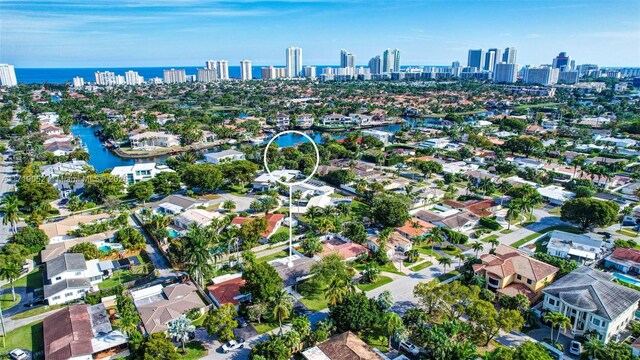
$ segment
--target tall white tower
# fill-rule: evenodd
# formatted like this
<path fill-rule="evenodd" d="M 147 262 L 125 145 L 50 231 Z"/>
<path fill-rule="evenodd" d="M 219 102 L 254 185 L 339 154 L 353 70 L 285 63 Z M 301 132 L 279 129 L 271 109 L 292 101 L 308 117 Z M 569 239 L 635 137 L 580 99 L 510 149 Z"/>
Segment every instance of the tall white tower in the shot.
<path fill-rule="evenodd" d="M 251 80 L 252 78 L 252 62 L 249 60 L 242 60 L 241 62 L 240 60 L 241 72 L 241 78 L 243 81 L 246 80 Z"/>
<path fill-rule="evenodd" d="M 228 61 L 224 60 L 219 60 L 217 63 L 217 78 L 220 80 L 229 80 L 229 78 Z"/>
<path fill-rule="evenodd" d="M 302 76 L 302 48 L 298 47 L 288 47 L 286 50 L 286 74 L 288 78 L 293 78 L 297 77 Z"/>
<path fill-rule="evenodd" d="M 11 87 L 12 86 L 16 86 L 18 83 L 16 78 L 14 66 L 13 65 L 5 64 L 0 64 L 0 85 L 5 86 Z"/>

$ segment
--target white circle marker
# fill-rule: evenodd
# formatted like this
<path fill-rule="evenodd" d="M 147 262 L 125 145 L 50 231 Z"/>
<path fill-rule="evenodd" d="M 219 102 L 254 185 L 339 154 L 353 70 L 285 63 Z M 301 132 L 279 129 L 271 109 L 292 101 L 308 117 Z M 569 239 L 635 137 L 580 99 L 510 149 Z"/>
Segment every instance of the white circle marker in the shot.
<path fill-rule="evenodd" d="M 313 139 L 306 134 L 302 132 L 294 130 L 288 130 L 279 133 L 270 139 L 265 148 L 263 158 L 263 162 L 266 170 L 270 177 L 276 182 L 282 185 L 289 187 L 289 258 L 288 267 L 293 267 L 292 254 L 292 226 L 293 222 L 292 211 L 293 207 L 292 198 L 292 186 L 296 185 L 300 185 L 310 180 L 316 172 L 319 166 L 320 158 L 318 147 Z M 313 171 L 303 180 L 295 182 L 289 182 L 283 181 L 275 177 L 271 172 L 268 166 L 267 155 L 268 150 L 272 142 L 277 138 L 286 134 L 296 134 L 304 137 L 313 145 L 316 155 L 316 162 Z"/>

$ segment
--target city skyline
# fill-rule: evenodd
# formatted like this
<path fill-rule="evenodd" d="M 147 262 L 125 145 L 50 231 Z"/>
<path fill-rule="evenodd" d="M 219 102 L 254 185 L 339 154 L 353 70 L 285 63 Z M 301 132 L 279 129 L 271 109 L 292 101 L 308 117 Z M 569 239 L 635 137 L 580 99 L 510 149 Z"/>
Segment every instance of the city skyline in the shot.
<path fill-rule="evenodd" d="M 518 64 L 545 65 L 561 51 L 566 51 L 579 63 L 597 63 L 603 66 L 640 66 L 640 24 L 635 20 L 640 12 L 640 3 L 629 1 L 610 3 L 599 1 L 557 3 L 525 1 L 506 6 L 501 2 L 432 2 L 420 4 L 393 4 L 377 1 L 314 1 L 292 2 L 286 1 L 208 2 L 189 0 L 174 2 L 162 0 L 120 2 L 116 4 L 100 1 L 88 3 L 78 1 L 4 0 L 1 5 L 4 14 L 0 34 L 3 40 L 0 49 L 0 62 L 13 64 L 18 68 L 41 67 L 140 67 L 196 65 L 209 58 L 224 58 L 234 65 L 247 58 L 260 65 L 284 65 L 283 49 L 292 46 L 305 48 L 304 64 L 336 65 L 336 50 L 347 49 L 356 56 L 358 66 L 364 66 L 385 48 L 402 49 L 402 64 L 425 65 L 446 65 L 456 60 L 466 64 L 467 49 L 518 48 Z M 340 13 L 354 13 L 346 22 Z M 424 15 L 437 14 L 425 21 Z"/>

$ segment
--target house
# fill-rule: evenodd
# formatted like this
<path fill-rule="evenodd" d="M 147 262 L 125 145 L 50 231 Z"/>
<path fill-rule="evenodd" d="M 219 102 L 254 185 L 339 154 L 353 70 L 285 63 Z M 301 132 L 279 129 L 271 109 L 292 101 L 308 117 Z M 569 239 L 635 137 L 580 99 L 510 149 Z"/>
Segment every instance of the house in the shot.
<path fill-rule="evenodd" d="M 73 215 L 56 222 L 41 224 L 38 228 L 44 232 L 49 239 L 49 243 L 54 243 L 73 238 L 67 233 L 79 229 L 79 224 L 86 224 L 110 218 L 110 215 L 103 213 L 93 215 Z"/>
<path fill-rule="evenodd" d="M 617 340 L 616 336 L 634 319 L 640 300 L 640 292 L 615 283 L 613 274 L 601 272 L 582 265 L 577 269 L 543 289 L 544 298 L 543 309 L 563 314 L 571 319 L 571 332 L 575 335 L 583 335 L 588 332 L 594 333 L 599 340 L 606 343 L 613 339 Z"/>
<path fill-rule="evenodd" d="M 92 290 L 92 286 L 88 279 L 84 278 L 73 278 L 71 279 L 64 279 L 52 285 L 45 285 L 44 288 L 43 296 L 49 305 L 63 304 L 72 301 L 83 298 L 85 294 Z"/>
<path fill-rule="evenodd" d="M 304 113 L 297 116 L 296 121 L 297 126 L 303 129 L 307 129 L 312 127 L 314 123 L 314 120 L 312 115 L 310 114 Z"/>
<path fill-rule="evenodd" d="M 554 205 L 562 205 L 566 201 L 571 200 L 576 194 L 563 188 L 564 187 L 554 185 L 550 185 L 545 187 L 539 188 L 537 189 L 539 193 L 543 198 L 547 202 Z"/>
<path fill-rule="evenodd" d="M 354 260 L 360 255 L 366 253 L 369 251 L 366 247 L 351 241 L 338 235 L 334 236 L 328 235 L 326 240 L 322 242 L 323 251 L 317 255 L 321 258 L 323 258 L 331 254 L 336 254 L 343 258 L 346 261 Z"/>
<path fill-rule="evenodd" d="M 40 132 L 47 136 L 56 135 L 60 135 L 64 134 L 64 133 L 63 129 L 54 125 L 44 123 L 46 124 L 41 125 L 40 130 Z"/>
<path fill-rule="evenodd" d="M 241 294 L 240 289 L 246 282 L 241 278 L 242 273 L 225 275 L 213 279 L 213 284 L 206 287 L 210 297 L 217 307 L 221 307 L 227 304 L 231 304 L 235 307 L 238 308 L 241 302 L 250 299 L 250 295 L 246 294 Z"/>
<path fill-rule="evenodd" d="M 433 225 L 446 227 L 459 232 L 464 232 L 473 229 L 478 224 L 480 217 L 470 212 L 459 209 L 454 209 L 445 205 L 434 205 L 431 209 L 437 210 L 439 212 L 435 212 L 431 210 L 421 210 L 416 213 L 415 217 L 433 224 Z"/>
<path fill-rule="evenodd" d="M 96 285 L 103 280 L 103 274 L 98 265 L 98 260 L 85 261 L 84 255 L 75 253 L 65 253 L 46 262 L 45 265 L 46 270 L 44 290 L 44 298 L 48 301 L 49 305 L 64 303 L 81 298 Z"/>
<path fill-rule="evenodd" d="M 273 235 L 282 225 L 286 215 L 280 214 L 275 214 L 271 213 L 264 216 L 267 221 L 267 228 L 262 234 L 263 238 L 267 239 Z M 239 227 L 244 223 L 248 221 L 256 219 L 256 218 L 238 216 L 231 221 L 231 225 Z"/>
<path fill-rule="evenodd" d="M 139 313 L 145 330 L 147 334 L 166 331 L 168 328 L 168 323 L 193 309 L 198 309 L 202 314 L 207 306 L 199 294 L 195 285 L 189 282 L 166 286 L 158 285 L 130 292 Z"/>
<path fill-rule="evenodd" d="M 48 244 L 40 253 L 40 261 L 44 263 L 57 257 L 67 252 L 75 245 L 86 242 L 95 244 L 100 243 L 113 242 L 118 231 L 119 230 L 112 230 L 94 234 L 85 237 L 75 238 L 69 240 Z"/>
<path fill-rule="evenodd" d="M 232 161 L 239 160 L 245 160 L 245 155 L 241 151 L 231 150 L 224 150 L 219 152 L 215 152 L 204 154 L 205 160 L 206 162 L 214 164 L 218 164 L 222 162 Z"/>
<path fill-rule="evenodd" d="M 364 360 L 385 360 L 386 357 L 375 351 L 353 333 L 349 331 L 332 337 L 325 341 L 305 350 L 301 353 L 304 359 L 309 360 L 349 360 L 353 359 Z"/>
<path fill-rule="evenodd" d="M 397 250 L 402 254 L 412 249 L 412 242 L 408 239 L 399 233 L 394 231 L 389 236 L 386 242 L 386 253 L 388 257 L 393 257 Z M 377 237 L 371 237 L 367 243 L 367 247 L 372 251 L 378 251 L 380 247 Z"/>
<path fill-rule="evenodd" d="M 44 145 L 44 151 L 53 153 L 56 156 L 66 156 L 73 152 L 76 147 L 70 143 L 72 142 L 66 141 L 56 141 L 51 143 Z"/>
<path fill-rule="evenodd" d="M 128 338 L 119 330 L 113 330 L 109 317 L 103 304 L 89 305 L 82 304 L 67 307 L 55 312 L 43 319 L 42 326 L 44 349 L 44 359 L 49 360 L 83 360 L 98 359 L 113 355 L 127 348 Z"/>
<path fill-rule="evenodd" d="M 491 182 L 495 183 L 500 177 L 496 175 L 492 174 L 485 170 L 470 170 L 463 173 L 462 175 L 464 178 L 472 180 L 476 186 L 483 182 Z"/>
<path fill-rule="evenodd" d="M 50 125 L 56 124 L 59 120 L 59 116 L 57 113 L 53 112 L 45 112 L 37 115 L 38 121 L 42 124 L 52 124 Z"/>
<path fill-rule="evenodd" d="M 492 199 L 484 199 L 482 200 L 469 200 L 462 202 L 451 200 L 446 200 L 442 201 L 442 204 L 455 209 L 464 209 L 478 216 L 483 217 L 489 217 L 493 215 L 497 211 L 501 208 L 500 204 Z"/>
<path fill-rule="evenodd" d="M 275 170 L 271 171 L 271 175 L 266 171 L 253 180 L 253 188 L 260 191 L 265 191 L 271 189 L 276 183 L 275 179 L 285 182 L 289 182 L 298 177 L 301 176 L 301 172 L 297 170 Z"/>
<path fill-rule="evenodd" d="M 606 249 L 605 244 L 602 240 L 594 239 L 586 235 L 574 234 L 557 230 L 548 233 L 547 254 L 565 259 L 575 260 L 582 263 L 599 260 Z"/>
<path fill-rule="evenodd" d="M 172 221 L 174 225 L 181 229 L 187 230 L 194 223 L 201 227 L 209 225 L 214 219 L 218 219 L 224 217 L 221 214 L 207 211 L 202 209 L 196 209 L 189 209 L 173 217 Z"/>
<path fill-rule="evenodd" d="M 153 132 L 149 131 L 141 133 L 132 135 L 129 138 L 132 149 L 137 150 L 143 150 L 151 148 L 160 147 L 171 147 L 180 145 L 180 142 L 177 136 L 175 135 L 164 132 Z"/>
<path fill-rule="evenodd" d="M 384 144 L 386 145 L 390 144 L 393 140 L 394 135 L 391 133 L 386 131 L 382 131 L 373 129 L 365 129 L 361 131 L 361 135 L 364 136 L 371 136 L 379 140 Z"/>
<path fill-rule="evenodd" d="M 424 147 L 429 147 L 438 149 L 442 149 L 446 147 L 451 141 L 449 138 L 443 137 L 439 137 L 441 138 L 435 138 L 429 139 L 423 142 L 420 146 L 421 147 L 426 148 Z"/>
<path fill-rule="evenodd" d="M 117 176 L 123 179 L 126 185 L 130 185 L 142 181 L 150 180 L 156 176 L 159 172 L 174 172 L 167 166 L 152 162 L 150 163 L 137 163 L 131 166 L 119 166 L 112 168 L 111 175 Z"/>
<path fill-rule="evenodd" d="M 455 162 L 450 162 L 444 163 L 442 167 L 443 169 L 443 173 L 457 174 L 461 174 L 472 171 L 478 170 L 479 166 L 475 164 L 469 164 L 463 161 L 459 161 Z"/>
<path fill-rule="evenodd" d="M 276 126 L 281 128 L 284 127 L 289 127 L 290 125 L 290 116 L 287 114 L 281 113 L 277 113 L 276 116 Z"/>
<path fill-rule="evenodd" d="M 614 268 L 619 271 L 625 273 L 634 272 L 640 275 L 640 251 L 632 248 L 625 248 L 617 247 L 611 254 L 605 258 L 605 266 L 609 268 Z"/>
<path fill-rule="evenodd" d="M 414 217 L 414 218 L 407 220 L 404 225 L 395 228 L 394 230 L 398 233 L 404 237 L 408 239 L 412 239 L 419 238 L 424 236 L 430 232 L 432 228 L 436 227 L 436 226 L 426 221 L 419 219 L 421 218 Z M 408 249 L 403 249 L 404 252 L 410 250 L 410 244 Z"/>
<path fill-rule="evenodd" d="M 88 170 L 92 168 L 86 161 L 80 160 L 74 160 L 66 162 L 61 163 L 57 163 L 50 165 L 45 165 L 41 167 L 41 174 L 49 179 L 53 179 L 60 176 L 71 173 L 83 173 Z"/>
<path fill-rule="evenodd" d="M 313 276 L 310 272 L 311 266 L 318 261 L 314 258 L 310 258 L 301 255 L 296 252 L 289 256 L 271 261 L 268 263 L 275 268 L 283 282 L 283 288 L 290 289 L 300 282 Z"/>
<path fill-rule="evenodd" d="M 170 195 L 161 200 L 159 204 L 155 207 L 155 212 L 162 214 L 173 215 L 180 213 L 188 209 L 189 209 L 203 205 L 205 204 L 197 199 L 196 199 L 182 195 Z"/>
<path fill-rule="evenodd" d="M 323 126 L 334 125 L 343 125 L 352 123 L 352 119 L 348 116 L 343 115 L 341 114 L 333 113 L 331 114 L 325 115 L 323 118 Z"/>
<path fill-rule="evenodd" d="M 528 297 L 533 304 L 540 296 L 542 288 L 553 281 L 559 269 L 556 267 L 545 263 L 530 257 L 526 253 L 509 246 L 501 244 L 495 250 L 495 254 L 484 254 L 480 256 L 481 264 L 473 264 L 473 271 L 478 275 L 486 277 L 486 284 L 487 288 L 498 293 L 498 294 L 513 297 L 518 294 L 522 294 Z"/>
<path fill-rule="evenodd" d="M 46 145 L 57 142 L 63 143 L 70 143 L 74 140 L 74 136 L 71 134 L 61 134 L 57 135 L 50 135 L 46 136 L 43 142 L 43 145 Z"/>

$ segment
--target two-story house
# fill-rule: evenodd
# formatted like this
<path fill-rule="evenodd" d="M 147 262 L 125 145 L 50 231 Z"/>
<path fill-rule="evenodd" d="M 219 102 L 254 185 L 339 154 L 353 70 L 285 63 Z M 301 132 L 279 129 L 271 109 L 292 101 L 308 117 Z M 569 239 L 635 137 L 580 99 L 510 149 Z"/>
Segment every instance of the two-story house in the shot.
<path fill-rule="evenodd" d="M 544 298 L 543 309 L 563 314 L 571 319 L 571 330 L 574 335 L 583 335 L 588 332 L 595 332 L 598 339 L 606 343 L 622 331 L 635 316 L 640 300 L 640 292 L 615 283 L 613 283 L 614 275 L 583 266 L 568 274 L 543 290 Z"/>
<path fill-rule="evenodd" d="M 549 240 L 547 246 L 547 254 L 564 259 L 570 259 L 575 260 L 581 263 L 592 261 L 599 260 L 606 249 L 605 244 L 602 240 L 595 239 L 585 235 L 568 233 L 563 231 L 555 230 L 547 234 Z"/>
<path fill-rule="evenodd" d="M 48 301 L 49 305 L 66 303 L 81 298 L 96 285 L 103 280 L 103 274 L 98 265 L 99 261 L 95 260 L 85 261 L 84 254 L 69 253 L 65 253 L 45 263 L 46 269 L 46 283 L 44 286 L 44 298 Z"/>

